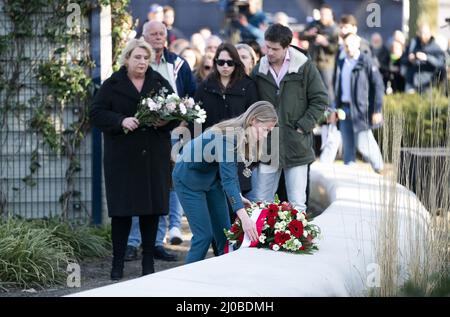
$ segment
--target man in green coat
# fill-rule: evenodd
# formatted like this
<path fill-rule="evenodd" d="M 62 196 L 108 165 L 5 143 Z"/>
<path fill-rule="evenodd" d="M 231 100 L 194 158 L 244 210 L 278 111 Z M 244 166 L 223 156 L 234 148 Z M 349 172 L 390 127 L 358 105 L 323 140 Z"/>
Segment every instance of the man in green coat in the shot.
<path fill-rule="evenodd" d="M 265 42 L 267 49 L 267 54 L 253 70 L 251 76 L 256 82 L 260 98 L 270 102 L 276 107 L 279 119 L 278 139 L 272 140 L 272 151 L 274 142 L 278 142 L 278 156 L 274 159 L 279 163 L 274 165 L 273 158 L 270 165 L 261 163 L 252 176 L 252 190 L 248 195 L 249 199 L 255 201 L 273 201 L 282 170 L 284 170 L 288 200 L 301 210 L 306 210 L 306 190 L 308 182 L 308 167 L 315 160 L 312 131 L 316 123 L 323 114 L 328 104 L 328 98 L 327 91 L 316 67 L 308 57 L 299 49 L 290 45 L 292 38 L 292 31 L 287 27 L 277 23 L 268 28 L 265 34 Z"/>

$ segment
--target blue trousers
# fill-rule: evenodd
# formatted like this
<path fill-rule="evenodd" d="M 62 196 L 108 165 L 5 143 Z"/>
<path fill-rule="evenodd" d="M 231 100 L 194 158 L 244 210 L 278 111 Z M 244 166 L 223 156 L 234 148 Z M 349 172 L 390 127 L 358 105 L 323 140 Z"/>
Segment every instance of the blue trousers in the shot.
<path fill-rule="evenodd" d="M 375 139 L 371 130 L 365 130 L 355 133 L 353 129 L 353 124 L 350 107 L 342 107 L 346 114 L 346 119 L 341 121 L 340 122 L 340 129 L 342 137 L 344 164 L 349 165 L 356 162 L 356 150 L 358 150 L 362 155 L 365 161 L 369 162 L 376 172 L 381 171 L 384 167 L 383 158 L 379 147 Z"/>
<path fill-rule="evenodd" d="M 226 238 L 222 230 L 231 228 L 227 203 L 225 194 L 221 184 L 218 180 L 212 185 L 208 191 L 194 191 L 184 185 L 174 176 L 174 185 L 175 189 L 188 221 L 193 236 L 191 242 L 191 246 L 186 258 L 186 263 L 190 263 L 202 260 L 205 258 L 212 240 L 214 239 L 218 249 L 219 255 L 223 254 L 223 250 L 226 242 Z"/>

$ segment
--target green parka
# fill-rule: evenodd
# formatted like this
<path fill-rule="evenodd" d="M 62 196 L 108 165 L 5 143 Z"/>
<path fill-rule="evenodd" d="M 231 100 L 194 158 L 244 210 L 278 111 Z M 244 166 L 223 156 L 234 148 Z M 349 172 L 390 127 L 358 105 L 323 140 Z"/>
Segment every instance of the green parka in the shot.
<path fill-rule="evenodd" d="M 276 108 L 279 119 L 279 167 L 288 168 L 308 164 L 315 160 L 312 130 L 323 114 L 328 104 L 328 98 L 327 91 L 316 67 L 307 56 L 294 46 L 289 47 L 290 62 L 288 71 L 278 87 L 270 71 L 267 57 L 263 57 L 253 70 L 251 77 L 256 82 L 260 99 L 271 102 Z M 297 128 L 301 129 L 303 133 L 298 132 Z"/>

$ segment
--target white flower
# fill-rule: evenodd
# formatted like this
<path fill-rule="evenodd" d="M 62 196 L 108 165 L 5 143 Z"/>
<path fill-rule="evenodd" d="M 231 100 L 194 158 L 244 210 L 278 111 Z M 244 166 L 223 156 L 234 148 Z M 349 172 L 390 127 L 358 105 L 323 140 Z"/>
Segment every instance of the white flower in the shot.
<path fill-rule="evenodd" d="M 165 99 L 163 97 L 159 96 L 156 98 L 156 102 L 162 104 L 164 103 Z"/>
<path fill-rule="evenodd" d="M 305 220 L 302 220 L 302 223 L 304 227 L 308 224 L 308 222 L 305 218 Z"/>
<path fill-rule="evenodd" d="M 337 109 L 337 115 L 339 120 L 344 120 L 346 119 L 346 115 L 343 109 Z"/>
<path fill-rule="evenodd" d="M 202 108 L 198 105 L 196 105 L 194 109 L 198 111 L 202 110 L 200 109 Z"/>
<path fill-rule="evenodd" d="M 152 99 L 148 99 L 147 105 L 151 111 L 156 111 L 160 109 L 162 107 L 159 104 L 155 103 Z"/>
<path fill-rule="evenodd" d="M 273 250 L 275 251 L 279 251 L 280 248 L 278 244 L 274 244 L 272 247 Z"/>
<path fill-rule="evenodd" d="M 263 234 L 262 233 L 259 237 L 259 241 L 262 243 L 265 243 L 266 236 Z"/>
<path fill-rule="evenodd" d="M 297 213 L 297 220 L 301 221 L 305 220 L 305 216 L 302 212 L 298 212 L 300 213 Z"/>
<path fill-rule="evenodd" d="M 191 97 L 187 99 L 185 103 L 185 104 L 188 109 L 192 109 L 194 107 L 195 103 L 194 99 Z"/>
<path fill-rule="evenodd" d="M 170 113 L 175 111 L 176 109 L 176 103 L 174 102 L 169 102 L 171 103 L 167 103 L 166 106 L 167 109 Z"/>
<path fill-rule="evenodd" d="M 309 231 L 304 230 L 303 233 L 303 235 L 306 239 L 309 233 L 307 232 Z"/>
<path fill-rule="evenodd" d="M 181 114 L 183 114 L 183 115 L 187 113 L 187 110 L 185 105 L 183 104 L 185 103 L 181 103 L 180 102 L 179 107 Z"/>
<path fill-rule="evenodd" d="M 167 95 L 167 100 L 170 102 L 175 102 L 180 100 L 178 99 L 180 99 L 178 95 L 174 93 L 170 94 L 168 97 Z"/>

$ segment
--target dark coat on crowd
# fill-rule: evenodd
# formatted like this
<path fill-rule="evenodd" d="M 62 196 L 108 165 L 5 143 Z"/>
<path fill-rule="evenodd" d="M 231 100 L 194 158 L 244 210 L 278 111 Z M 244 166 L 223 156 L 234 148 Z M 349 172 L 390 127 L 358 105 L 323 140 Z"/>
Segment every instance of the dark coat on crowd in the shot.
<path fill-rule="evenodd" d="M 206 121 L 202 126 L 202 131 L 221 121 L 239 116 L 243 113 L 254 103 L 259 100 L 256 85 L 250 77 L 246 76 L 224 90 L 223 92 L 217 80 L 207 78 L 198 88 L 194 99 L 198 102 L 201 102 L 202 107 L 206 112 L 207 116 Z M 242 192 L 247 191 L 251 189 L 251 183 L 250 178 L 247 178 L 242 175 L 243 166 L 239 163 L 239 178 Z"/>
<path fill-rule="evenodd" d="M 339 36 L 339 32 L 338 27 L 334 24 L 327 26 L 323 25 L 320 21 L 314 21 L 306 27 L 305 31 L 303 31 L 300 35 L 301 38 L 309 41 L 309 52 L 313 61 L 316 65 L 319 70 L 328 69 L 334 70 L 335 65 L 335 57 L 337 52 L 339 48 L 338 40 Z M 315 42 L 317 35 L 306 36 L 306 32 L 313 28 L 317 28 L 317 33 L 326 37 L 330 45 L 326 46 L 316 45 Z"/>
<path fill-rule="evenodd" d="M 443 78 L 445 78 L 445 52 L 438 46 L 433 37 L 430 40 L 427 44 L 423 44 L 417 36 L 416 38 L 412 39 L 404 56 L 404 62 L 407 67 L 406 80 L 407 89 L 412 87 L 417 91 L 421 91 L 427 89 L 432 85 L 435 84 Z M 421 52 L 427 54 L 427 61 L 420 61 L 416 60 L 413 64 L 408 59 L 409 53 L 416 53 Z"/>
<path fill-rule="evenodd" d="M 337 83 L 335 82 L 339 79 L 337 75 L 339 62 L 346 57 L 346 55 L 345 50 L 343 45 L 340 45 L 335 56 L 336 61 L 335 64 L 333 78 L 333 87 L 336 87 Z M 371 49 L 370 44 L 367 40 L 361 37 L 360 47 L 360 51 L 371 58 L 372 62 L 374 66 L 379 67 L 378 60 L 374 60 L 373 57 L 373 53 Z"/>
<path fill-rule="evenodd" d="M 372 58 L 361 52 L 361 53 L 355 66 L 352 71 L 351 78 L 351 98 L 350 107 L 352 116 L 353 128 L 355 133 L 361 131 L 367 130 L 372 128 L 371 123 L 372 113 L 380 113 L 382 109 L 384 93 L 384 86 L 381 74 L 378 69 L 373 63 Z M 336 105 L 338 108 L 342 106 L 341 102 L 342 90 L 341 79 L 342 69 L 345 59 L 341 59 L 338 64 L 337 71 L 336 100 Z"/>
<path fill-rule="evenodd" d="M 201 83 L 195 95 L 194 100 L 202 102 L 202 107 L 206 112 L 207 116 L 206 121 L 203 125 L 203 130 L 204 130 L 217 123 L 224 120 L 236 117 L 245 112 L 249 106 L 258 100 L 257 90 L 254 81 L 247 76 L 245 76 L 223 91 L 217 80 L 211 79 L 210 77 Z"/>
<path fill-rule="evenodd" d="M 108 213 L 110 217 L 118 216 L 163 215 L 168 213 L 169 190 L 171 185 L 170 168 L 170 130 L 176 126 L 177 122 L 171 122 L 162 128 L 142 127 L 125 135 L 121 124 L 124 118 L 134 116 L 137 110 L 137 106 L 141 99 L 158 92 L 164 86 L 169 92 L 173 92 L 169 83 L 158 73 L 149 68 L 146 73 L 143 87 L 140 94 L 127 75 L 127 68 L 123 67 L 103 83 L 93 100 L 90 112 L 91 123 L 103 132 L 104 148 L 104 172 Z"/>

